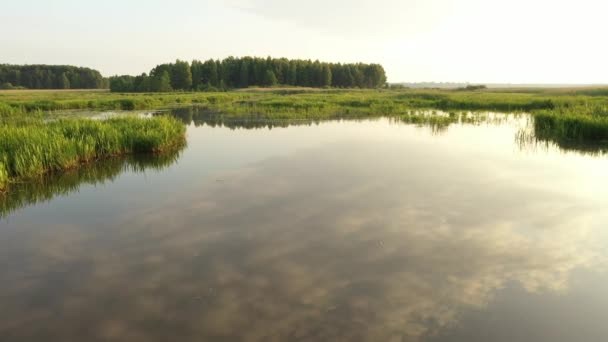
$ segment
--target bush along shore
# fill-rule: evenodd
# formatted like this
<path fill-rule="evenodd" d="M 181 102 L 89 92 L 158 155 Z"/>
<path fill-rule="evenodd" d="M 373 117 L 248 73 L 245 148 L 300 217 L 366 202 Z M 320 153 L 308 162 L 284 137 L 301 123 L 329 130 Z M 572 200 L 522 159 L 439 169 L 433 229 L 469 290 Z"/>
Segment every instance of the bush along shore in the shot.
<path fill-rule="evenodd" d="M 185 126 L 174 118 L 162 116 L 149 119 L 130 116 L 103 120 L 94 120 L 82 118 L 74 119 L 64 119 L 48 122 L 40 120 L 6 120 L 0 123 L 0 191 L 7 191 L 12 183 L 22 181 L 48 173 L 60 171 L 77 167 L 81 164 L 112 156 L 143 153 L 157 153 L 178 148 L 185 143 Z"/>

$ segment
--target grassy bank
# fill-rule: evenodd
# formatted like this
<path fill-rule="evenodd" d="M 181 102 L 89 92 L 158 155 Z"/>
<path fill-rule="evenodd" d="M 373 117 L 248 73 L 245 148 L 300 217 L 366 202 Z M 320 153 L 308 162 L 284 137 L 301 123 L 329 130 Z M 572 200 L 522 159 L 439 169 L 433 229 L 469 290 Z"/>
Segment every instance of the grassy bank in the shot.
<path fill-rule="evenodd" d="M 39 176 L 46 173 L 75 168 L 84 163 L 111 156 L 138 153 L 151 153 L 160 152 L 182 144 L 184 140 L 185 128 L 182 123 L 175 119 L 167 117 L 158 117 L 151 119 L 131 117 L 124 117 L 100 121 L 85 119 L 65 119 L 49 122 L 41 120 L 28 120 L 4 119 L 0 125 L 0 189 L 7 189 L 11 183 Z"/>
<path fill-rule="evenodd" d="M 261 91 L 257 90 L 216 93 L 150 93 L 126 94 L 103 92 L 64 92 L 8 91 L 0 92 L 0 115 L 14 115 L 39 111 L 50 111 L 76 109 L 117 110 L 147 109 L 176 105 L 200 105 L 230 113 L 260 114 L 289 117 L 298 116 L 322 116 L 342 114 L 359 115 L 371 115 L 402 114 L 412 109 L 473 110 L 491 110 L 509 112 L 575 107 L 585 105 L 608 104 L 608 96 L 600 91 L 580 90 L 545 92 L 532 89 L 528 92 L 503 90 L 465 91 L 439 90 L 341 90 L 337 89 L 317 90 L 292 88 Z"/>
<path fill-rule="evenodd" d="M 358 90 L 292 88 L 256 89 L 216 93 L 187 92 L 122 94 L 96 91 L 90 92 L 58 92 L 12 91 L 0 92 L 0 117 L 27 117 L 45 114 L 52 115 L 53 111 L 74 109 L 115 110 L 149 109 L 181 105 L 195 105 L 213 113 L 221 113 L 226 119 L 269 120 L 317 120 L 341 118 L 360 118 L 384 116 L 395 117 L 404 117 L 408 120 L 417 120 L 421 118 L 409 116 L 412 110 L 427 110 L 439 109 L 447 112 L 490 111 L 532 113 L 537 119 L 539 132 L 547 136 L 560 136 L 564 139 L 573 139 L 591 141 L 605 140 L 608 130 L 605 126 L 605 110 L 608 106 L 608 90 L 603 88 L 533 89 L 486 89 L 474 91 L 422 89 L 388 90 Z M 443 121 L 454 121 L 454 118 L 448 118 Z"/>
<path fill-rule="evenodd" d="M 541 111 L 535 114 L 535 134 L 540 138 L 555 141 L 559 143 L 594 142 L 600 144 L 604 144 L 608 143 L 608 112 L 603 108 L 572 108 L 570 109 L 561 109 L 553 111 Z"/>
<path fill-rule="evenodd" d="M 176 105 L 202 105 L 229 113 L 253 113 L 278 116 L 322 116 L 342 114 L 359 115 L 369 115 L 402 114 L 409 110 L 419 108 L 453 110 L 529 111 L 543 109 L 553 109 L 559 106 L 572 106 L 595 102 L 599 99 L 606 102 L 608 98 L 568 93 L 517 93 L 486 91 L 467 92 L 463 91 L 429 90 L 315 90 L 294 88 L 265 91 L 242 91 L 219 93 L 159 93 L 125 94 L 102 92 L 38 92 L 32 91 L 0 92 L 0 115 L 12 115 L 42 111 L 50 111 L 76 109 L 119 110 L 147 109 Z"/>

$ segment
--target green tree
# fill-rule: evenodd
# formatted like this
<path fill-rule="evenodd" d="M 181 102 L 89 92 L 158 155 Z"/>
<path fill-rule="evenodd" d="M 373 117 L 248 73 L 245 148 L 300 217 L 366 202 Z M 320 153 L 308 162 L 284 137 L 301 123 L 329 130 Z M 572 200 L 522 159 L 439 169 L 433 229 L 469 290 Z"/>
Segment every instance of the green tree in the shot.
<path fill-rule="evenodd" d="M 321 77 L 321 86 L 324 87 L 330 87 L 332 84 L 332 73 L 330 68 L 328 64 L 324 64 L 322 68 Z"/>
<path fill-rule="evenodd" d="M 133 86 L 135 91 L 140 92 L 147 92 L 151 91 L 151 82 L 150 77 L 149 77 L 144 73 L 139 76 L 135 77 L 134 83 Z"/>
<path fill-rule="evenodd" d="M 169 73 L 166 71 L 164 71 L 160 78 L 160 84 L 159 91 L 162 92 L 169 92 L 173 90 L 171 85 L 171 81 Z"/>
<path fill-rule="evenodd" d="M 179 60 L 170 64 L 160 64 L 151 70 L 149 80 L 141 76 L 130 79 L 115 80 L 113 89 L 131 89 L 125 91 L 145 91 L 147 87 L 154 91 L 168 91 L 168 89 L 185 90 L 193 89 L 210 90 L 216 89 L 225 90 L 237 87 L 257 86 L 273 86 L 279 84 L 316 87 L 373 88 L 384 86 L 386 82 L 386 75 L 382 65 L 376 64 L 352 63 L 348 64 L 334 63 L 306 60 L 289 60 L 285 58 L 235 57 L 231 56 L 222 60 L 209 59 L 203 63 L 195 59 L 191 64 Z M 79 85 L 83 87 L 89 87 L 95 84 L 103 86 L 105 79 L 92 73 L 90 69 L 79 71 L 75 69 L 48 69 L 40 66 L 28 67 L 26 73 L 22 66 L 20 80 L 27 87 L 46 87 L 44 74 L 51 70 L 56 87 L 60 82 L 58 70 L 66 74 L 72 87 L 76 87 L 74 81 L 80 78 Z M 9 82 L 15 78 L 10 66 L 0 65 L 0 82 Z M 170 82 L 169 88 L 162 81 L 165 72 L 169 74 Z M 133 86 L 129 87 L 130 82 Z"/>
<path fill-rule="evenodd" d="M 198 90 L 201 88 L 203 81 L 202 72 L 203 67 L 203 63 L 197 60 L 193 60 L 191 64 L 192 83 L 192 87 L 194 90 Z"/>
<path fill-rule="evenodd" d="M 47 72 L 44 79 L 43 86 L 44 89 L 52 89 L 54 88 L 54 84 L 52 74 L 53 73 Z"/>
<path fill-rule="evenodd" d="M 289 63 L 289 67 L 287 75 L 286 83 L 289 85 L 297 85 L 297 66 L 296 62 L 292 61 Z"/>
<path fill-rule="evenodd" d="M 352 73 L 350 65 L 345 67 L 344 82 L 344 87 L 348 87 L 348 88 L 357 86 L 355 84 L 355 79 Z"/>
<path fill-rule="evenodd" d="M 243 60 L 241 64 L 240 73 L 240 77 L 239 86 L 242 88 L 247 88 L 249 85 L 249 64 L 247 60 Z"/>
<path fill-rule="evenodd" d="M 210 60 L 209 61 L 209 83 L 214 87 L 218 87 L 220 82 L 219 81 L 218 67 L 218 63 L 212 59 Z"/>
<path fill-rule="evenodd" d="M 163 70 L 162 73 L 158 74 L 151 79 L 150 82 L 150 91 L 155 92 L 169 92 L 173 90 L 171 85 L 171 81 L 169 73 L 167 70 Z"/>
<path fill-rule="evenodd" d="M 80 79 L 80 75 L 78 74 L 72 74 L 69 79 L 70 84 L 72 89 L 80 89 L 81 87 Z"/>
<path fill-rule="evenodd" d="M 256 85 L 263 85 L 265 73 L 266 71 L 266 60 L 265 60 L 261 58 L 254 58 L 252 67 L 253 71 L 253 78 L 252 82 Z"/>
<path fill-rule="evenodd" d="M 19 70 L 14 70 L 12 76 L 12 81 L 11 83 L 15 85 L 20 85 L 21 83 L 21 71 Z"/>
<path fill-rule="evenodd" d="M 16 65 L 0 64 L 0 83 L 8 82 L 18 87 L 49 89 L 63 89 L 65 82 L 63 82 L 63 74 L 67 77 L 71 87 L 77 88 L 99 88 L 103 86 L 103 78 L 99 72 L 92 69 L 79 67 L 60 65 Z"/>
<path fill-rule="evenodd" d="M 190 66 L 188 62 L 184 61 L 176 60 L 176 63 L 172 66 L 170 76 L 171 83 L 171 87 L 176 90 L 190 90 L 192 87 L 192 75 Z"/>
<path fill-rule="evenodd" d="M 275 74 L 272 70 L 267 70 L 265 74 L 264 81 L 264 86 L 272 87 L 277 85 L 278 81 Z"/>
<path fill-rule="evenodd" d="M 131 92 L 135 91 L 134 84 L 134 76 L 124 75 L 122 76 L 115 76 L 110 78 L 110 88 L 111 92 Z"/>
<path fill-rule="evenodd" d="M 59 85 L 57 86 L 61 89 L 70 89 L 70 82 L 68 78 L 65 73 L 61 73 L 59 80 Z"/>

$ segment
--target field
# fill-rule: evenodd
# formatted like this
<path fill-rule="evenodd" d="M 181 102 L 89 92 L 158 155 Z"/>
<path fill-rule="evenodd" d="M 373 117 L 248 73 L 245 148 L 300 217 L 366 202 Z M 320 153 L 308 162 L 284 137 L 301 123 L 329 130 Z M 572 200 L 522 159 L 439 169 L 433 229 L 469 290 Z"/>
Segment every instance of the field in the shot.
<path fill-rule="evenodd" d="M 479 91 L 437 90 L 319 90 L 304 88 L 290 88 L 268 89 L 261 88 L 245 91 L 206 93 L 199 92 L 147 93 L 135 93 L 125 94 L 94 91 L 62 91 L 58 92 L 38 91 L 8 91 L 0 92 L 0 115 L 24 114 L 40 111 L 48 111 L 74 109 L 127 110 L 156 108 L 166 106 L 195 104 L 232 114 L 261 114 L 274 117 L 330 117 L 335 115 L 356 116 L 370 116 L 403 114 L 412 109 L 473 110 L 490 110 L 510 112 L 524 111 L 531 112 L 543 110 L 567 109 L 586 114 L 604 114 L 608 105 L 608 89 L 603 88 L 539 89 L 490 89 Z"/>
<path fill-rule="evenodd" d="M 131 110 L 194 105 L 230 118 L 277 119 L 307 119 L 358 118 L 388 116 L 409 122 L 430 121 L 411 115 L 414 110 L 442 110 L 450 113 L 450 117 L 431 119 L 432 123 L 440 124 L 455 121 L 464 116 L 456 113 L 490 111 L 531 113 L 535 118 L 535 132 L 538 137 L 564 144 L 575 144 L 581 142 L 601 144 L 608 142 L 608 88 L 530 89 L 486 89 L 475 91 L 445 90 L 355 90 L 295 88 L 259 89 L 244 91 L 208 93 L 190 92 L 122 94 L 100 91 L 0 91 L 0 188 L 5 189 L 11 182 L 37 176 L 43 173 L 73 168 L 85 162 L 113 155 L 167 150 L 183 141 L 185 129 L 177 120 L 165 117 L 158 117 L 151 120 L 131 117 L 99 121 L 80 118 L 53 119 L 54 112 L 76 109 L 85 110 Z"/>

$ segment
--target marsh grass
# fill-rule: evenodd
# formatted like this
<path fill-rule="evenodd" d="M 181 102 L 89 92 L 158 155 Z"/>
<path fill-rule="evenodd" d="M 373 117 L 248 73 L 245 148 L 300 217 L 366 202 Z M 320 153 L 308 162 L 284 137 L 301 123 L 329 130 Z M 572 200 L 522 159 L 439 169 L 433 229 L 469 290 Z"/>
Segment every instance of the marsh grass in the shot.
<path fill-rule="evenodd" d="M 592 96 L 588 94 L 603 94 L 599 89 L 592 93 L 560 92 L 547 93 L 534 89 L 529 92 L 504 90 L 460 91 L 425 89 L 421 90 L 342 90 L 338 89 L 320 90 L 298 90 L 241 91 L 214 93 L 190 93 L 186 92 L 166 93 L 149 93 L 127 94 L 100 92 L 0 92 L 0 112 L 9 115 L 25 114 L 40 111 L 48 112 L 75 109 L 120 110 L 148 109 L 180 105 L 192 105 L 205 106 L 212 110 L 234 115 L 259 114 L 271 118 L 334 118 L 339 116 L 360 117 L 401 115 L 412 109 L 428 109 L 480 111 L 525 112 L 608 103 L 608 96 Z"/>
<path fill-rule="evenodd" d="M 537 137 L 555 141 L 562 144 L 571 144 L 579 142 L 587 143 L 591 142 L 604 145 L 608 144 L 608 112 L 605 107 L 576 107 L 572 108 L 563 108 L 553 111 L 541 111 L 534 114 L 535 121 L 534 126 Z"/>
<path fill-rule="evenodd" d="M 111 156 L 139 153 L 156 153 L 177 147 L 185 142 L 185 127 L 179 120 L 169 117 L 157 117 L 150 119 L 131 117 L 120 117 L 101 121 L 88 119 L 62 119 L 50 122 L 36 121 L 5 120 L 0 125 L 0 189 L 6 189 L 12 182 L 41 176 L 46 173 L 75 168 L 81 164 Z"/>
<path fill-rule="evenodd" d="M 606 110 L 608 106 L 608 88 L 556 89 L 513 89 L 485 89 L 474 91 L 419 89 L 393 90 L 287 89 L 209 93 L 148 93 L 126 94 L 102 92 L 44 92 L 10 91 L 0 92 L 0 117 L 19 118 L 24 121 L 31 117 L 53 116 L 53 111 L 74 109 L 111 110 L 155 109 L 179 106 L 196 106 L 210 113 L 220 113 L 225 121 L 239 122 L 293 120 L 355 119 L 385 116 L 415 123 L 431 124 L 440 129 L 456 122 L 454 117 L 440 117 L 430 118 L 409 115 L 412 110 L 441 110 L 447 112 L 468 112 L 474 115 L 459 116 L 460 122 L 477 120 L 473 116 L 489 111 L 498 111 L 508 113 L 529 113 L 537 118 L 537 129 L 539 136 L 556 140 L 576 140 L 601 142 L 607 139 Z"/>

